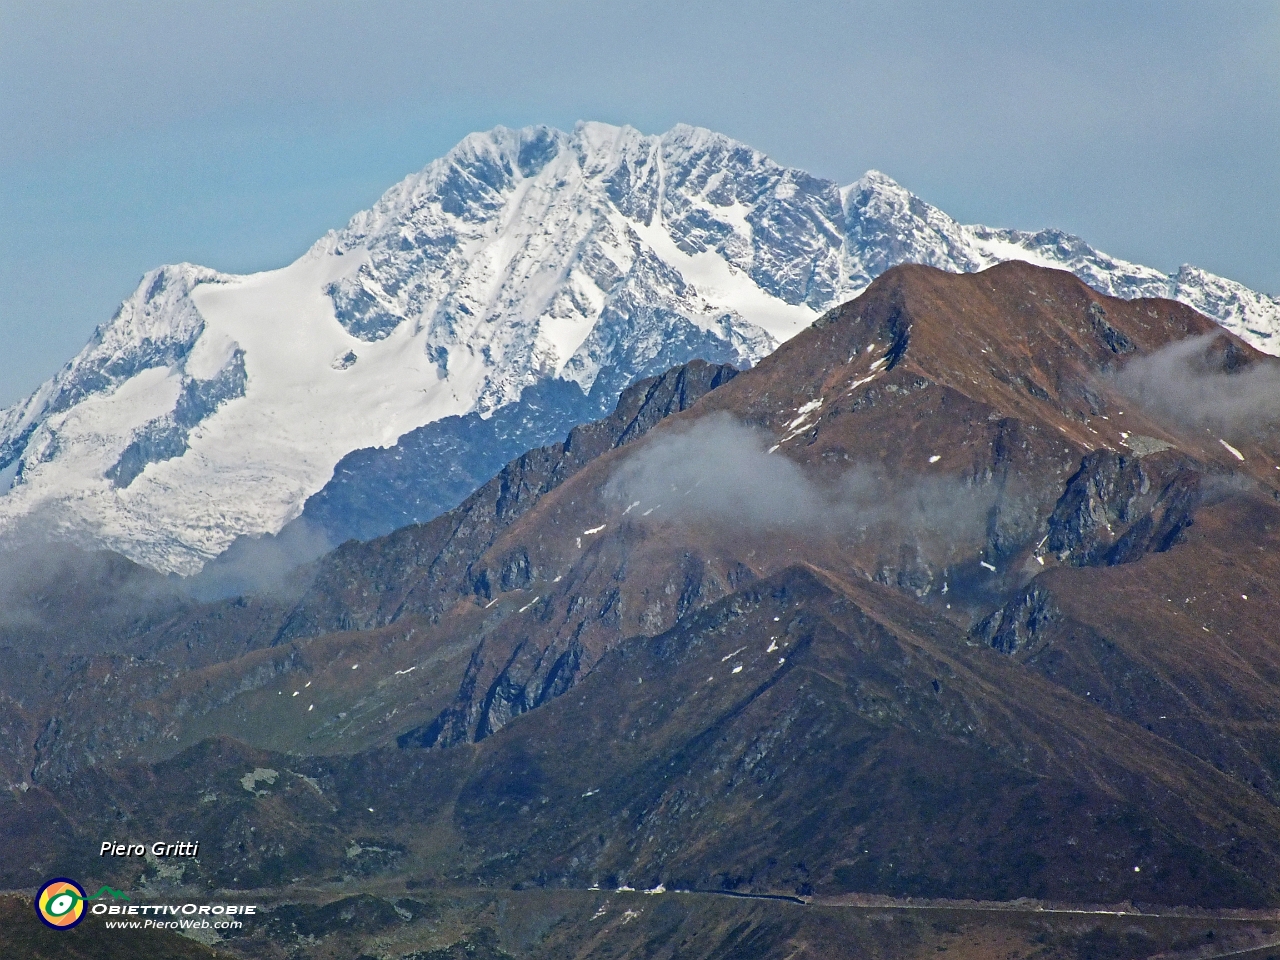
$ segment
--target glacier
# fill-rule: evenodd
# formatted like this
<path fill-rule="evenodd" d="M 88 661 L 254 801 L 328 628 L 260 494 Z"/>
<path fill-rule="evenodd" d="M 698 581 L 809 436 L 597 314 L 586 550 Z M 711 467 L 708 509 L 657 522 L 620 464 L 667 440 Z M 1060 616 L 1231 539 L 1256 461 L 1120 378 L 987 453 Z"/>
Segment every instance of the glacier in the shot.
<path fill-rule="evenodd" d="M 877 171 L 846 187 L 776 163 L 757 150 L 710 130 L 682 125 L 658 136 L 600 123 L 580 123 L 569 133 L 542 126 L 473 134 L 281 269 L 239 277 L 184 263 L 153 270 L 76 357 L 30 396 L 0 414 L 0 537 L 42 536 L 111 549 L 158 570 L 191 575 L 241 537 L 275 534 L 345 483 L 394 458 L 409 478 L 457 473 L 451 485 L 423 498 L 412 513 L 379 514 L 358 530 L 335 522 L 330 538 L 370 534 L 447 509 L 507 458 L 607 409 L 627 383 L 696 357 L 749 366 L 896 263 L 915 262 L 963 273 L 1015 258 L 1070 271 L 1101 292 L 1120 297 L 1171 297 L 1191 305 L 1263 351 L 1280 354 L 1280 300 L 1188 265 L 1171 275 L 1114 258 L 1059 230 L 1028 232 L 959 223 Z M 348 505 L 369 493 L 358 485 L 331 502 Z M 454 461 L 471 445 L 478 459 L 459 473 Z"/>

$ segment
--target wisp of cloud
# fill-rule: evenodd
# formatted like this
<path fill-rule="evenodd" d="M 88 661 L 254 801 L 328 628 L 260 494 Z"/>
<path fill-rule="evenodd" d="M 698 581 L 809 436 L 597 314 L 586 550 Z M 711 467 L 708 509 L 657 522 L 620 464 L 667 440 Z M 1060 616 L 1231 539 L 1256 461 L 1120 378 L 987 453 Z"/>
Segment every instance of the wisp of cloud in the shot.
<path fill-rule="evenodd" d="M 1239 367 L 1233 362 L 1237 355 L 1220 334 L 1209 334 L 1180 340 L 1130 362 L 1115 375 L 1114 385 L 1150 415 L 1186 426 L 1210 428 L 1231 438 L 1254 437 L 1280 423 L 1280 362 L 1267 357 Z"/>
<path fill-rule="evenodd" d="M 287 525 L 279 534 L 237 538 L 226 551 L 207 563 L 199 573 L 181 581 L 182 588 L 197 600 L 210 601 L 228 597 L 258 594 L 270 594 L 282 599 L 300 595 L 308 585 L 310 578 L 305 566 L 333 548 L 323 530 L 299 520 Z"/>
<path fill-rule="evenodd" d="M 767 432 L 745 425 L 728 414 L 716 413 L 699 419 L 683 429 L 667 430 L 641 444 L 618 468 L 606 488 L 606 495 L 629 503 L 662 504 L 662 517 L 709 521 L 726 527 L 757 531 L 780 528 L 845 536 L 892 533 L 906 541 L 922 538 L 949 548 L 982 540 L 996 492 L 952 478 L 918 477 L 906 481 L 891 478 L 867 463 L 852 467 L 830 483 L 819 483 L 784 454 L 767 452 L 774 440 Z"/>

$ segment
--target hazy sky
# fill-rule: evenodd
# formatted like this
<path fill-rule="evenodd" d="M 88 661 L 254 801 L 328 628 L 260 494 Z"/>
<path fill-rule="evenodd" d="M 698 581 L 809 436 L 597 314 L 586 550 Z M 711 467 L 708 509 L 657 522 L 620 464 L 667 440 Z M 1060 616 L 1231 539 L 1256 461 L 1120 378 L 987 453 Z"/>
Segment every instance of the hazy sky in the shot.
<path fill-rule="evenodd" d="M 1280 292 L 1280 2 L 892 2 L 536 2 L 238 2 L 0 0 L 0 404 L 13 401 L 56 371 L 153 266 L 185 259 L 236 273 L 278 267 L 472 130 L 542 123 L 568 128 L 579 118 L 627 123 L 654 134 L 684 120 L 745 140 L 778 160 L 845 183 L 876 167 L 962 221 L 1023 228 L 1062 227 L 1115 255 L 1169 271 L 1188 261 L 1272 293 Z"/>

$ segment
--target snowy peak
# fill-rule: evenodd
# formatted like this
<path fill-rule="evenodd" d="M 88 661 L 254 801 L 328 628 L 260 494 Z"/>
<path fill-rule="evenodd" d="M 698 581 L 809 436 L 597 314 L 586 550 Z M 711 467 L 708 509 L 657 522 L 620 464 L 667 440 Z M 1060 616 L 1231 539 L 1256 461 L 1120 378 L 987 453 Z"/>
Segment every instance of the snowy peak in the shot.
<path fill-rule="evenodd" d="M 182 364 L 203 331 L 203 320 L 190 303 L 190 294 L 198 283 L 217 282 L 220 274 L 203 267 L 185 263 L 157 268 L 144 275 L 133 295 L 126 299 L 109 322 L 97 328 L 86 347 L 57 374 L 26 400 L 0 413 L 0 463 L 8 464 L 20 453 L 20 449 L 43 418 L 65 411 L 92 395 L 109 391 L 148 369 Z"/>
<path fill-rule="evenodd" d="M 941 211 L 916 197 L 886 175 L 873 170 L 842 190 L 847 284 L 862 287 L 890 267 L 902 263 L 920 263 L 955 272 L 968 272 L 994 263 L 974 249 L 973 237 L 957 222 Z"/>
<path fill-rule="evenodd" d="M 861 178 L 840 189 L 843 210 L 846 217 L 855 219 L 870 218 L 885 222 L 898 220 L 915 215 L 912 210 L 913 200 L 920 209 L 934 209 L 921 201 L 890 177 L 877 170 L 869 170 Z"/>
<path fill-rule="evenodd" d="M 337 250 L 367 250 L 369 262 L 330 290 L 339 322 L 354 336 L 367 341 L 381 339 L 405 322 L 425 331 L 426 348 L 446 372 L 461 352 L 484 351 L 514 375 L 489 379 L 481 393 L 482 408 L 508 403 L 542 374 L 565 375 L 589 391 L 609 350 L 590 338 L 600 314 L 618 301 L 630 311 L 638 287 L 653 307 L 664 307 L 717 336 L 727 322 L 738 332 L 739 360 L 749 362 L 812 320 L 814 307 L 753 324 L 738 309 L 754 300 L 767 307 L 782 272 L 754 255 L 746 199 L 755 201 L 760 190 L 742 191 L 742 176 L 779 181 L 786 173 L 760 154 L 709 131 L 684 126 L 661 137 L 647 137 L 631 128 L 583 123 L 570 135 L 540 127 L 470 136 L 444 158 L 386 194 L 371 212 L 357 217 L 336 239 Z M 711 252 L 696 280 L 699 255 Z M 799 303 L 804 296 L 783 296 L 784 302 Z"/>
<path fill-rule="evenodd" d="M 1212 274 L 1199 268 L 1184 264 L 1170 279 L 1170 292 L 1166 295 L 1186 303 L 1208 316 L 1212 317 L 1260 349 L 1273 353 L 1280 353 L 1280 346 L 1277 342 L 1277 299 L 1249 289 L 1241 284 Z"/>
<path fill-rule="evenodd" d="M 1110 257 L 1060 230 L 1033 233 L 960 224 L 876 170 L 845 187 L 778 164 L 745 144 L 703 128 L 682 125 L 655 137 L 629 127 L 583 122 L 568 133 L 544 126 L 473 133 L 283 269 L 237 278 L 185 263 L 153 271 L 76 358 L 31 396 L 0 416 L 0 535 L 36 517 L 61 536 L 106 546 L 162 570 L 194 571 L 238 536 L 278 532 L 330 478 L 336 462 L 355 449 L 392 446 L 409 430 L 471 412 L 486 417 L 550 383 L 579 391 L 598 408 L 635 380 L 697 357 L 747 367 L 808 326 L 824 309 L 854 297 L 887 268 L 908 261 L 964 273 L 1013 259 L 1064 269 L 1111 296 L 1176 296 L 1266 351 L 1280 353 L 1280 302 L 1190 266 L 1171 276 Z"/>

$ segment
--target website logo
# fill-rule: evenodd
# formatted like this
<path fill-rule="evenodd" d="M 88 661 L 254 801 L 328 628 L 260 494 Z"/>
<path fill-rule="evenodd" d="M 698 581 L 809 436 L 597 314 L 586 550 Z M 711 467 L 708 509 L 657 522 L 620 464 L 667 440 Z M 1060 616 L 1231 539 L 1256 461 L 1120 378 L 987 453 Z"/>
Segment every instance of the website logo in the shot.
<path fill-rule="evenodd" d="M 88 897 L 82 887 L 76 882 L 67 878 L 55 878 L 45 883 L 36 895 L 34 903 L 37 914 L 46 925 L 59 930 L 71 929 L 84 919 L 86 901 L 99 898 L 106 894 L 116 899 L 129 899 L 126 895 L 105 885 L 92 897 Z"/>
<path fill-rule="evenodd" d="M 48 926 L 58 929 L 69 929 L 80 923 L 84 916 L 86 895 L 84 889 L 75 881 L 65 878 L 56 878 L 45 883 L 36 896 L 35 901 L 36 910 L 41 920 Z"/>

